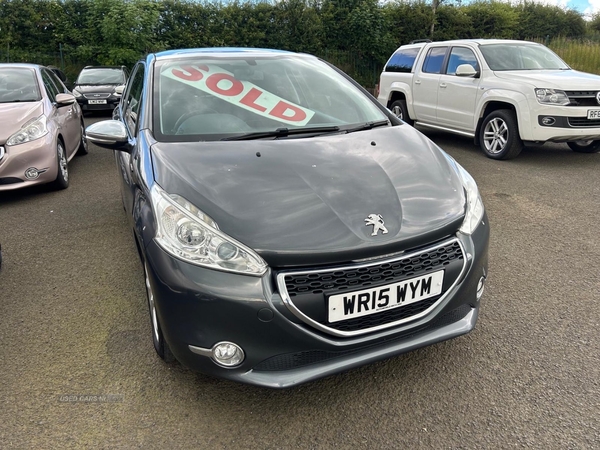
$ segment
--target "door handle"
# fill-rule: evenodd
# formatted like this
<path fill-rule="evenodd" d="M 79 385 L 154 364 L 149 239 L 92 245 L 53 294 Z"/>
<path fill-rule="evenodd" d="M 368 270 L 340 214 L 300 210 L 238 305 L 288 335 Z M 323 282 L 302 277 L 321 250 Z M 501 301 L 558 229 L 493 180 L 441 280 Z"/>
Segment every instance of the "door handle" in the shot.
<path fill-rule="evenodd" d="M 421 81 L 419 80 L 415 80 L 415 84 L 421 84 Z"/>
<path fill-rule="evenodd" d="M 446 83 L 442 83 L 438 86 L 441 88 L 446 88 L 447 86 L 447 84 Z"/>

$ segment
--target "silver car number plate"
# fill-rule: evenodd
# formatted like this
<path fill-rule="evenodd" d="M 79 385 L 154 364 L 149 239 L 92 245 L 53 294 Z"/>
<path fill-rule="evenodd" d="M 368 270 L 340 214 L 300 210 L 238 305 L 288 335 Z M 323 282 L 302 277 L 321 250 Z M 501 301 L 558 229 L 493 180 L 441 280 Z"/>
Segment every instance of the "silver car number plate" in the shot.
<path fill-rule="evenodd" d="M 596 109 L 594 110 L 588 110 L 587 113 L 587 119 L 592 120 L 600 119 L 600 109 Z"/>
<path fill-rule="evenodd" d="M 328 300 L 328 319 L 330 323 L 336 322 L 377 313 L 386 310 L 402 307 L 441 294 L 445 270 L 441 270 L 436 272 L 395 283 L 368 289 L 330 296 Z"/>
<path fill-rule="evenodd" d="M 89 100 L 88 103 L 91 104 L 106 104 L 107 102 L 107 100 Z"/>

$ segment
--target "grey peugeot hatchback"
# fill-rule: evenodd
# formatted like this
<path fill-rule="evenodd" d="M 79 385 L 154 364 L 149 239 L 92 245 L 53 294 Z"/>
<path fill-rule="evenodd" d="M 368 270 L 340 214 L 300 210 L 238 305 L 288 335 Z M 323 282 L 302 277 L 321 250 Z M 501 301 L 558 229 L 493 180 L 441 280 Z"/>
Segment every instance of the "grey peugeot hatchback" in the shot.
<path fill-rule="evenodd" d="M 154 348 L 161 357 L 218 377 L 274 388 L 290 387 L 468 333 L 475 327 L 487 274 L 489 225 L 476 182 L 458 163 L 418 131 L 399 120 L 343 72 L 314 56 L 272 50 L 218 48 L 168 51 L 149 55 L 135 66 L 113 120 L 99 121 L 86 129 L 89 141 L 115 151 L 123 199 L 144 269 Z"/>

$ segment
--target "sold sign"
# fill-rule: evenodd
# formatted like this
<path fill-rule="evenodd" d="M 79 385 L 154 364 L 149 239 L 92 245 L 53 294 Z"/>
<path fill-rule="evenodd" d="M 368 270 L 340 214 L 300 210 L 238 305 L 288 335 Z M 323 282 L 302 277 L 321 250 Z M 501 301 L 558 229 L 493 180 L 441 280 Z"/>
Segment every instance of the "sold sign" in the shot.
<path fill-rule="evenodd" d="M 236 79 L 233 74 L 217 66 L 204 64 L 186 65 L 182 65 L 168 68 L 162 75 L 213 95 L 221 99 L 252 112 L 293 126 L 305 126 L 314 115 L 313 111 L 287 101 L 249 82 Z"/>

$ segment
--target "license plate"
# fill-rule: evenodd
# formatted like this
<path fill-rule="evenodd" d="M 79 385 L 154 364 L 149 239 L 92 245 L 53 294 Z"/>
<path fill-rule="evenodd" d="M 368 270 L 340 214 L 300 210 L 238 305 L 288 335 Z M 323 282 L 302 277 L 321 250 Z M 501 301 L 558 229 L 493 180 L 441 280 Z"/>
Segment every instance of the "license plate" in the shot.
<path fill-rule="evenodd" d="M 107 100 L 89 100 L 88 103 L 91 104 L 106 104 L 107 102 Z"/>
<path fill-rule="evenodd" d="M 600 109 L 598 110 L 588 110 L 587 115 L 587 119 L 593 120 L 594 119 L 600 119 Z"/>
<path fill-rule="evenodd" d="M 386 310 L 402 307 L 440 294 L 442 290 L 444 270 L 440 270 L 426 275 L 379 287 L 330 296 L 328 304 L 328 321 L 332 323 L 354 318 L 374 314 Z"/>

